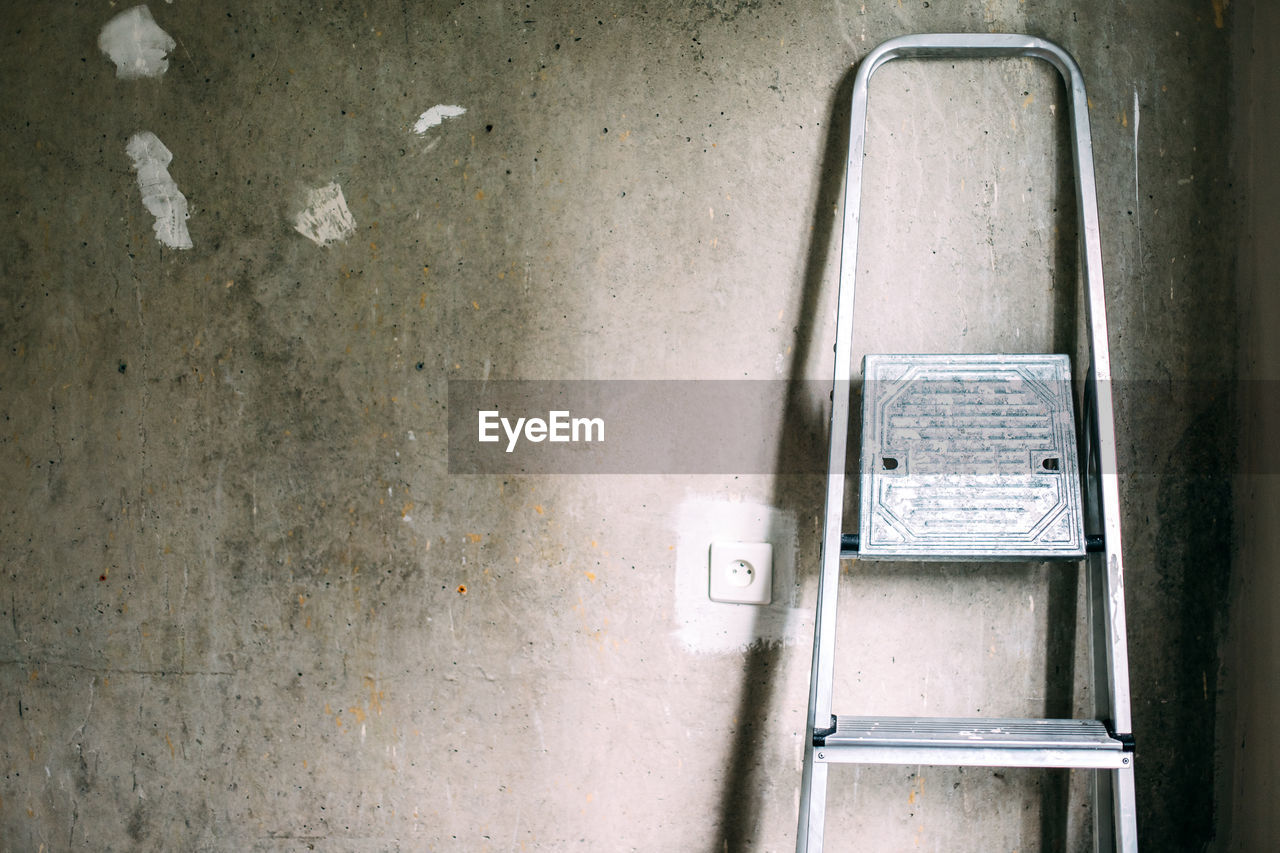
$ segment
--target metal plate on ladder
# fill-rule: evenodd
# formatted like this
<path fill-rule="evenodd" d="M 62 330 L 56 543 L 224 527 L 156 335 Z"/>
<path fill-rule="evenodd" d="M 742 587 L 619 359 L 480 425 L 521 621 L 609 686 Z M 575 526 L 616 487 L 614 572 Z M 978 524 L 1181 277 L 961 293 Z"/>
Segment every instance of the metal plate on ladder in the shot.
<path fill-rule="evenodd" d="M 1066 355 L 867 355 L 864 361 L 863 423 L 860 485 L 859 558 L 941 560 L 1082 558 L 1085 550 L 1069 361 Z"/>

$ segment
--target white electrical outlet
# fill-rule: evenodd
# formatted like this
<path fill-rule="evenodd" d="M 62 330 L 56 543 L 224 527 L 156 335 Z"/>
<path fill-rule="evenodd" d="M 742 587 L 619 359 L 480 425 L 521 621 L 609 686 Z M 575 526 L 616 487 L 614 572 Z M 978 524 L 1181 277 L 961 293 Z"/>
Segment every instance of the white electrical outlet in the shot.
<path fill-rule="evenodd" d="M 710 547 L 709 570 L 709 597 L 716 602 L 764 605 L 771 603 L 772 571 L 772 547 L 771 543 L 713 542 Z"/>

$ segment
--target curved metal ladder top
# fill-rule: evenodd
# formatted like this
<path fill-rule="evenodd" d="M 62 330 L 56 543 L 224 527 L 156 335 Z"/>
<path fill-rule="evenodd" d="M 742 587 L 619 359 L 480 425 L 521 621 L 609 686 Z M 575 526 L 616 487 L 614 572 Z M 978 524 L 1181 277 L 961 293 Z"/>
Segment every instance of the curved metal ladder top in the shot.
<path fill-rule="evenodd" d="M 1034 57 L 1052 64 L 1062 76 L 1068 95 L 1079 226 L 1082 249 L 1090 359 L 1089 385 L 1093 396 L 1085 438 L 1095 459 L 1104 553 L 1091 555 L 1089 581 L 1096 586 L 1092 600 L 1103 599 L 1090 638 L 1098 662 L 1097 645 L 1105 646 L 1105 680 L 1099 677 L 1098 712 L 1118 735 L 1130 735 L 1131 727 L 1115 432 L 1099 226 L 1087 96 L 1079 66 L 1065 49 L 1043 38 L 1012 34 L 921 34 L 895 38 L 878 45 L 860 61 L 852 90 L 850 140 L 846 177 L 836 330 L 835 365 L 824 526 L 808 719 L 797 850 L 821 851 L 827 765 L 813 762 L 813 733 L 831 720 L 836 631 L 821 631 L 823 624 L 834 628 L 843 518 L 844 477 L 850 401 L 853 314 L 869 80 L 878 68 L 898 58 L 977 58 Z M 1113 795 L 1115 850 L 1136 851 L 1136 821 L 1133 812 L 1132 769 L 1120 774 Z M 1096 835 L 1104 850 L 1110 846 L 1100 831 Z M 816 780 L 823 796 L 814 797 Z"/>

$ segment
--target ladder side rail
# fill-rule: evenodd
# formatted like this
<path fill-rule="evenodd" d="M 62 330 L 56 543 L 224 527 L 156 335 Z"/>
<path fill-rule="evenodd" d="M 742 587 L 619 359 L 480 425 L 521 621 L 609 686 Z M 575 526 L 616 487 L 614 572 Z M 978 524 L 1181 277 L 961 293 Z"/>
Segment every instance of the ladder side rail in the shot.
<path fill-rule="evenodd" d="M 1097 773 L 1111 777 L 1114 786 L 1113 797 L 1115 840 L 1117 848 L 1124 853 L 1135 853 L 1138 849 L 1135 772 L 1132 761 L 1129 766 L 1116 771 L 1112 774 Z"/>
<path fill-rule="evenodd" d="M 1087 622 L 1095 717 L 1103 718 L 1113 732 L 1118 731 L 1113 719 L 1106 718 L 1107 712 L 1116 706 L 1114 691 L 1118 684 L 1127 688 L 1127 675 L 1117 680 L 1111 648 L 1110 636 L 1113 626 L 1108 616 L 1108 556 L 1105 552 L 1088 554 L 1085 564 L 1088 608 Z M 1094 772 L 1091 780 L 1094 808 L 1094 853 L 1129 853 L 1137 850 L 1136 797 L 1132 756 L 1126 765 L 1112 772 Z M 1097 399 L 1093 392 L 1094 384 L 1092 374 L 1085 385 L 1085 418 L 1082 435 L 1085 446 L 1086 521 L 1094 530 L 1101 522 L 1100 496 L 1101 488 L 1099 455 L 1095 432 Z"/>
<path fill-rule="evenodd" d="M 1107 656 L 1110 679 L 1109 716 L 1117 734 L 1132 734 L 1121 528 L 1113 394 L 1096 184 L 1087 98 L 1082 73 L 1072 57 L 1055 45 L 1056 57 L 1050 61 L 1058 68 L 1068 89 L 1079 228 L 1082 241 L 1092 396 L 1094 402 L 1092 439 L 1095 443 L 1100 512 L 1105 545 Z"/>
<path fill-rule="evenodd" d="M 1106 679 L 1095 679 L 1106 691 L 1106 705 L 1114 734 L 1132 736 L 1131 703 L 1114 410 L 1096 188 L 1087 98 L 1080 70 L 1072 58 L 1063 52 L 1059 69 L 1069 89 L 1079 227 L 1082 237 L 1087 324 L 1091 365 L 1087 393 L 1092 404 L 1092 428 L 1088 434 L 1095 466 L 1090 488 L 1098 498 L 1105 553 L 1090 555 L 1086 565 L 1090 584 L 1094 586 L 1090 599 L 1091 642 L 1096 672 L 1105 666 Z M 1095 846 L 1099 851 L 1116 850 L 1126 853 L 1137 850 L 1136 797 L 1133 763 L 1112 773 L 1095 772 Z M 1101 655 L 1095 644 L 1101 640 L 1106 651 Z M 1107 835 L 1107 822 L 1114 834 Z"/>
<path fill-rule="evenodd" d="M 814 731 L 832 726 L 832 712 L 835 648 L 835 628 L 843 527 L 845 475 L 850 407 L 852 330 L 862 173 L 861 164 L 864 152 L 868 82 L 874 67 L 864 61 L 855 76 L 852 99 L 849 155 L 845 171 L 844 209 L 839 270 L 832 402 L 820 574 L 817 592 L 812 663 L 797 838 L 797 853 L 821 852 L 824 834 L 827 764 L 814 761 Z"/>

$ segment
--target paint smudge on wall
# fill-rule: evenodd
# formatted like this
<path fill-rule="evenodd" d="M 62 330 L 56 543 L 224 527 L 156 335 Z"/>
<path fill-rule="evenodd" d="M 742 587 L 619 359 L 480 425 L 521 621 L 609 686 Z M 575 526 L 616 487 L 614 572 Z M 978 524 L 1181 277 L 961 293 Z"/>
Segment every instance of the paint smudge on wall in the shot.
<path fill-rule="evenodd" d="M 299 233 L 321 246 L 334 242 L 345 240 L 355 232 L 356 223 L 347 206 L 341 187 L 334 181 L 327 185 L 308 192 L 304 209 L 296 215 L 294 226 Z"/>
<path fill-rule="evenodd" d="M 101 31 L 98 42 L 99 47 L 116 65 L 117 77 L 124 79 L 135 79 L 143 77 L 159 77 L 167 71 L 168 65 L 167 55 L 177 46 L 175 40 L 157 25 L 146 5 L 140 5 L 121 13 L 110 20 Z"/>
<path fill-rule="evenodd" d="M 457 117 L 466 113 L 466 109 L 460 106 L 452 105 L 437 105 L 423 112 L 415 124 L 413 129 L 416 134 L 423 135 L 432 128 L 441 125 L 445 119 Z"/>
<path fill-rule="evenodd" d="M 178 189 L 167 168 L 174 157 L 168 148 L 152 133 L 144 131 L 131 136 L 125 150 L 131 159 L 144 205 L 155 218 L 154 230 L 158 241 L 171 248 L 188 249 L 193 245 L 186 224 L 189 215 L 187 199 Z"/>

